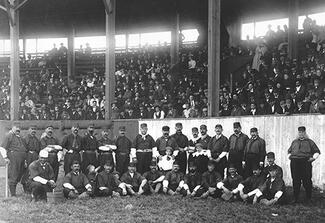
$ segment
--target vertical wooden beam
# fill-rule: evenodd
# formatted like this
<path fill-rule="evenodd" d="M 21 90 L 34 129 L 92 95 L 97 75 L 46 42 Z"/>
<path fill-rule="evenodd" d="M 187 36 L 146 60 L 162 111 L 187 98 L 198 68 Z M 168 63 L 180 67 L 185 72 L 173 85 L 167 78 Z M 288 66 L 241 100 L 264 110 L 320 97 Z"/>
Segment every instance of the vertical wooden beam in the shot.
<path fill-rule="evenodd" d="M 293 59 L 297 59 L 298 55 L 298 27 L 299 7 L 299 0 L 289 0 L 289 5 L 288 9 L 289 15 L 289 22 L 288 41 L 288 48 L 289 58 Z"/>
<path fill-rule="evenodd" d="M 10 118 L 13 122 L 13 120 L 18 120 L 19 116 L 19 109 L 20 103 L 19 98 L 20 78 L 19 55 L 19 11 L 14 11 L 15 4 L 16 3 L 12 1 L 11 4 L 8 15 L 11 17 L 12 22 L 10 22 L 10 79 L 11 83 L 10 84 Z"/>
<path fill-rule="evenodd" d="M 179 61 L 179 55 L 180 41 L 179 36 L 180 28 L 179 13 L 176 13 L 176 16 L 174 21 L 173 24 L 171 35 L 171 48 L 170 52 L 171 58 L 171 65 L 174 65 L 178 63 Z"/>
<path fill-rule="evenodd" d="M 220 80 L 220 14 L 221 0 L 209 0 L 208 25 L 208 113 L 210 117 L 219 116 L 219 102 Z"/>
<path fill-rule="evenodd" d="M 23 56 L 26 57 L 26 38 L 23 38 L 23 47 L 22 52 L 23 50 Z"/>
<path fill-rule="evenodd" d="M 129 41 L 129 35 L 127 32 L 125 35 L 125 51 L 128 52 L 128 49 L 129 45 L 128 47 Z"/>
<path fill-rule="evenodd" d="M 109 6 L 106 11 L 106 45 L 105 68 L 105 120 L 107 120 L 111 119 L 112 115 L 112 111 L 111 106 L 115 99 L 115 26 L 116 4 L 116 0 L 106 0 L 109 2 Z"/>
<path fill-rule="evenodd" d="M 68 44 L 67 61 L 67 68 L 68 78 L 68 82 L 70 85 L 70 81 L 75 75 L 75 51 L 74 46 L 75 30 L 73 26 L 72 27 L 69 33 L 68 38 Z"/>

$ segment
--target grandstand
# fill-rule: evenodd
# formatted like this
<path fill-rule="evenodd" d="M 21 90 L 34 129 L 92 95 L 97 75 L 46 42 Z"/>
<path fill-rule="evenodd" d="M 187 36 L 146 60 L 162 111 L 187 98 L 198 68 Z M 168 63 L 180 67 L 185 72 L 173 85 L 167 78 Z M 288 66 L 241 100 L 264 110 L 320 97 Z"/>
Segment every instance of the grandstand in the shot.
<path fill-rule="evenodd" d="M 232 122 L 242 122 L 243 132 L 248 133 L 251 127 L 258 127 L 260 136 L 267 141 L 267 150 L 277 153 L 277 163 L 283 167 L 285 184 L 291 185 L 290 164 L 287 158 L 287 150 L 295 137 L 297 126 L 305 125 L 310 136 L 324 153 L 325 113 L 325 5 L 323 0 L 200 0 L 57 0 L 53 1 L 35 0 L 0 0 L 0 143 L 13 124 L 22 125 L 22 135 L 26 133 L 29 126 L 36 125 L 39 136 L 49 124 L 54 126 L 56 136 L 61 140 L 77 122 L 83 134 L 90 123 L 94 124 L 97 137 L 105 127 L 112 129 L 112 136 L 116 136 L 120 126 L 127 126 L 127 137 L 134 139 L 141 123 L 147 123 L 151 135 L 156 139 L 161 136 L 161 127 L 167 125 L 173 128 L 177 122 L 182 122 L 184 127 L 183 133 L 190 136 L 191 128 L 206 124 L 210 135 L 214 135 L 214 127 L 218 122 L 224 126 L 224 135 L 228 137 L 232 134 Z M 325 189 L 325 160 L 322 156 L 313 165 L 313 185 L 319 189 Z M 303 215 L 298 213 L 296 217 L 281 216 L 280 221 L 296 220 Z M 178 222 L 185 216 L 176 216 L 174 221 Z M 210 218 L 206 221 L 224 220 L 221 218 Z M 186 221 L 201 221 L 197 218 Z M 0 156 L 0 167 L 4 164 Z M 305 216 L 314 215 L 306 211 Z"/>

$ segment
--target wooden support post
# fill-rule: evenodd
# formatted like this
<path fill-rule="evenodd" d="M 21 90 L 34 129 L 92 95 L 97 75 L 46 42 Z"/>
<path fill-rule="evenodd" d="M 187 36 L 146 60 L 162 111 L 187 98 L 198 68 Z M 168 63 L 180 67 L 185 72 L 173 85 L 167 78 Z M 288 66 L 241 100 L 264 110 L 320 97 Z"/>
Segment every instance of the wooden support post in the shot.
<path fill-rule="evenodd" d="M 288 42 L 288 48 L 289 58 L 293 59 L 297 59 L 298 55 L 298 27 L 299 7 L 299 0 L 289 0 L 289 5 L 288 9 L 289 15 L 289 23 Z"/>
<path fill-rule="evenodd" d="M 75 74 L 75 51 L 74 46 L 75 30 L 73 26 L 69 34 L 68 39 L 68 44 L 67 61 L 67 68 L 68 78 L 68 82 L 70 85 L 70 80 L 74 78 Z"/>
<path fill-rule="evenodd" d="M 179 35 L 180 29 L 180 24 L 179 17 L 179 13 L 177 13 L 175 19 L 174 23 L 173 24 L 171 35 L 171 48 L 170 52 L 171 58 L 171 64 L 172 66 L 178 63 L 179 61 L 179 46 L 180 42 L 179 38 L 180 34 Z"/>
<path fill-rule="evenodd" d="M 220 80 L 220 14 L 221 0 L 209 0 L 208 26 L 208 85 L 208 112 L 209 116 L 213 117 L 215 116 L 219 116 L 219 102 Z"/>
<path fill-rule="evenodd" d="M 115 26 L 116 4 L 116 0 L 104 0 L 106 3 L 107 7 L 105 7 L 106 11 L 106 46 L 105 69 L 105 120 L 111 119 L 112 115 L 112 111 L 111 106 L 115 99 Z"/>
<path fill-rule="evenodd" d="M 10 60 L 10 119 L 13 120 L 18 120 L 19 116 L 19 109 L 20 103 L 19 98 L 20 78 L 19 55 L 19 11 L 14 10 L 15 4 L 18 1 L 11 1 L 10 6 L 10 7 L 6 9 L 10 11 L 8 11 L 8 16 L 10 17 L 9 21 L 12 21 L 9 23 L 10 27 Z"/>

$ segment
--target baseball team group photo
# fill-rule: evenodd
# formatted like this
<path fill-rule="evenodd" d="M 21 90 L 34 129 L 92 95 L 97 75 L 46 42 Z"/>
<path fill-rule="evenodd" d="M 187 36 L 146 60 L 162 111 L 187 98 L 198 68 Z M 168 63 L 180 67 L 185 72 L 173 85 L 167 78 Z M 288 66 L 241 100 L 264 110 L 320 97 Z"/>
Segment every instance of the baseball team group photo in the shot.
<path fill-rule="evenodd" d="M 183 222 L 325 222 L 325 2 L 320 0 L 74 0 L 0 0 L 0 222 Z"/>

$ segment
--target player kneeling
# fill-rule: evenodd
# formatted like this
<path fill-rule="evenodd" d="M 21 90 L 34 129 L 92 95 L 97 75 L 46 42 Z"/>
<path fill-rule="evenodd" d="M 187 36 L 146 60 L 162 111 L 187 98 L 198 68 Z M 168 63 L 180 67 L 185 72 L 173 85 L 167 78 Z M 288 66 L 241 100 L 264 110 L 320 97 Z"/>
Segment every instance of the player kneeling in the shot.
<path fill-rule="evenodd" d="M 104 171 L 100 172 L 97 177 L 98 196 L 105 196 L 103 197 L 112 196 L 118 196 L 122 195 L 123 187 L 124 189 L 123 185 L 118 179 L 112 172 L 113 167 L 113 163 L 109 160 L 107 160 L 104 164 Z"/>
<path fill-rule="evenodd" d="M 80 165 L 79 161 L 73 161 L 73 162 L 71 166 L 72 171 L 71 171 L 64 177 L 63 184 L 63 192 L 65 197 L 69 199 L 82 198 L 88 198 L 88 197 L 93 195 L 93 190 L 91 185 L 86 175 L 81 172 L 80 171 Z"/>
<path fill-rule="evenodd" d="M 177 162 L 174 162 L 171 171 L 167 173 L 163 181 L 163 192 L 166 194 L 172 195 L 176 195 L 179 194 L 184 184 L 184 174 L 178 170 L 181 168 Z"/>
<path fill-rule="evenodd" d="M 141 195 L 145 193 L 148 193 L 149 189 L 147 185 L 147 181 L 140 173 L 136 172 L 136 164 L 133 162 L 131 162 L 128 167 L 128 171 L 125 173 L 124 173 L 120 179 L 122 183 L 124 183 L 123 195 L 125 192 L 126 191 L 128 195 Z"/>
<path fill-rule="evenodd" d="M 184 179 L 184 183 L 181 193 L 184 197 L 187 196 L 197 197 L 202 195 L 202 193 L 198 193 L 199 189 L 201 188 L 202 178 L 201 174 L 197 171 L 197 166 L 192 162 L 190 163 L 189 164 L 189 173 L 185 175 Z"/>
<path fill-rule="evenodd" d="M 254 202 L 259 201 L 260 203 L 268 206 L 276 204 L 284 204 L 286 196 L 285 191 L 285 184 L 282 178 L 279 176 L 277 167 L 273 166 L 269 168 L 269 175 L 270 175 L 265 182 L 262 187 L 260 187 L 255 195 Z"/>
<path fill-rule="evenodd" d="M 234 165 L 230 164 L 228 170 L 228 175 L 223 181 L 218 183 L 217 186 L 218 188 L 222 190 L 222 193 L 221 198 L 226 201 L 232 201 L 239 200 L 240 196 L 239 195 L 239 191 L 237 188 L 240 182 L 242 182 L 243 178 L 243 177 L 238 174 L 237 171 L 237 170 Z"/>
<path fill-rule="evenodd" d="M 143 175 L 143 176 L 147 181 L 150 191 L 151 194 L 155 194 L 159 192 L 161 190 L 162 186 L 162 181 L 163 181 L 165 177 L 158 169 L 158 168 L 157 164 L 155 160 L 152 160 L 150 166 L 150 171 L 145 172 Z"/>

